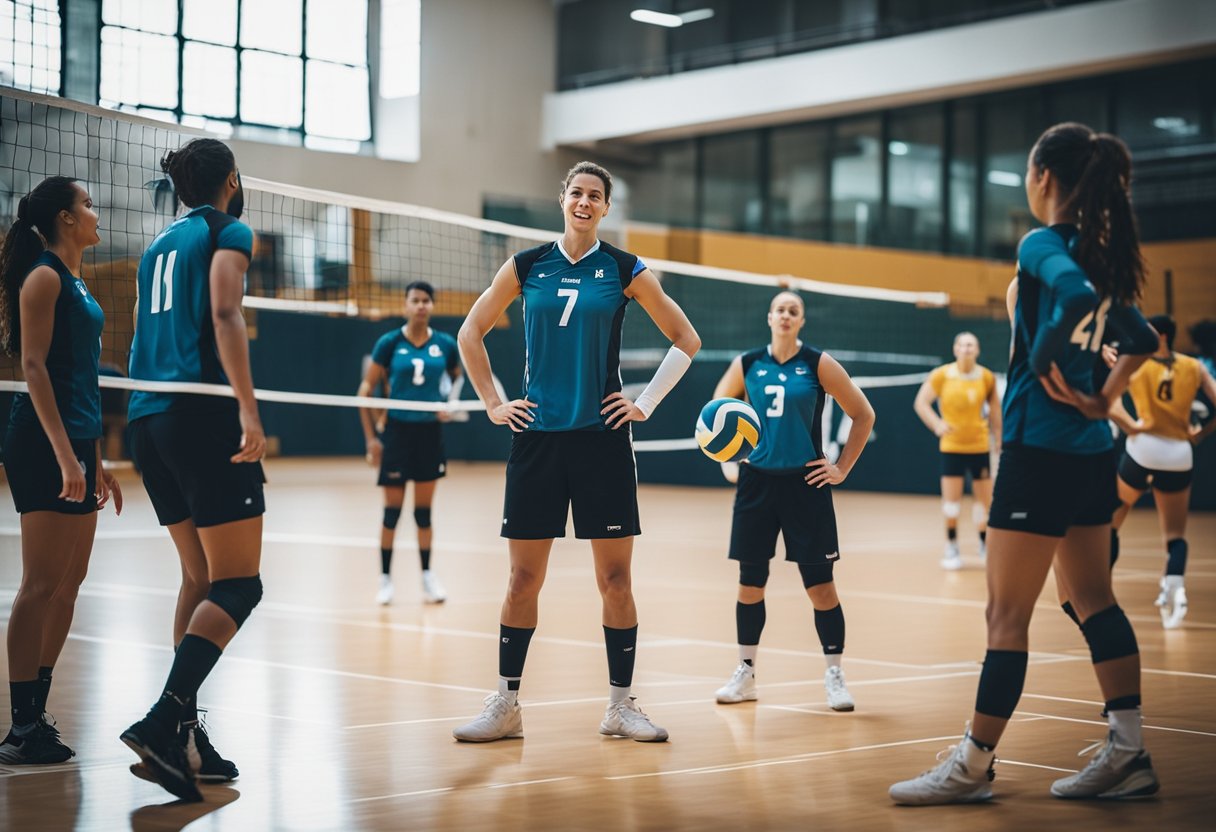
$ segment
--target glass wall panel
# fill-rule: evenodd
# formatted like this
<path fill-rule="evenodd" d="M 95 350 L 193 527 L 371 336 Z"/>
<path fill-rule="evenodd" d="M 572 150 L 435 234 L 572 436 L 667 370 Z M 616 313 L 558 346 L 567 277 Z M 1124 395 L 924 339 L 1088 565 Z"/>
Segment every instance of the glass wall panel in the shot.
<path fill-rule="evenodd" d="M 943 219 L 943 169 L 944 115 L 941 104 L 927 107 L 894 111 L 889 120 L 888 163 L 888 205 L 884 243 L 895 247 L 920 250 L 940 250 L 942 243 Z"/>
<path fill-rule="evenodd" d="M 770 140 L 769 207 L 769 234 L 820 240 L 827 239 L 827 169 L 829 130 L 828 125 L 814 124 L 776 128 L 772 131 Z"/>
<path fill-rule="evenodd" d="M 296 55 L 301 54 L 303 22 L 302 0 L 241 0 L 241 23 L 240 38 L 243 46 Z"/>
<path fill-rule="evenodd" d="M 763 207 L 761 198 L 759 161 L 760 135 L 757 131 L 705 138 L 703 142 L 703 197 L 701 226 L 708 229 L 759 233 L 763 232 Z"/>
<path fill-rule="evenodd" d="M 200 43 L 188 42 L 184 46 L 183 63 L 182 105 L 184 112 L 223 118 L 233 118 L 237 115 L 236 100 L 237 62 L 236 51 L 230 48 Z"/>
<path fill-rule="evenodd" d="M 982 188 L 984 225 L 981 255 L 1010 261 L 1015 258 L 1017 244 L 1021 237 L 1037 223 L 1029 212 L 1024 187 L 1027 158 L 1033 143 L 1049 124 L 1042 103 L 1042 95 L 1038 89 L 994 96 L 984 99 L 984 127 L 986 139 L 986 149 Z"/>
<path fill-rule="evenodd" d="M 205 41 L 221 45 L 232 46 L 236 45 L 237 19 L 237 0 L 183 0 L 183 36 L 188 39 Z"/>
<path fill-rule="evenodd" d="M 831 237 L 832 241 L 862 245 L 872 244 L 877 236 L 880 220 L 881 178 L 881 120 L 878 115 L 838 122 L 831 148 Z"/>
<path fill-rule="evenodd" d="M 975 253 L 977 244 L 977 213 L 978 209 L 977 186 L 978 151 L 977 132 L 977 106 L 972 102 L 959 102 L 954 105 L 952 117 L 952 151 L 949 168 L 949 222 L 948 251 L 955 254 L 970 255 Z"/>
<path fill-rule="evenodd" d="M 240 111 L 242 121 L 281 127 L 300 127 L 302 122 L 303 74 L 302 60 L 269 53 L 245 50 L 241 59 L 241 94 Z"/>
<path fill-rule="evenodd" d="M 696 199 L 697 184 L 696 171 L 697 142 L 693 139 L 661 145 L 656 150 L 657 159 L 652 169 L 641 175 L 629 179 L 632 217 L 642 221 L 687 228 L 697 227 L 698 223 Z"/>

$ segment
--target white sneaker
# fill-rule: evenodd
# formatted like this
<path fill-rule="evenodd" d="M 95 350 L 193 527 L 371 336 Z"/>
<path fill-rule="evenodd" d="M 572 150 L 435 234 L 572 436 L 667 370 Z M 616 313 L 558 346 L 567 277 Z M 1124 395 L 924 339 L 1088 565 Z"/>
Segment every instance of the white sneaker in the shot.
<path fill-rule="evenodd" d="M 482 713 L 472 721 L 453 730 L 453 735 L 457 740 L 467 742 L 488 742 L 506 738 L 522 738 L 522 710 L 518 702 L 512 703 L 501 693 L 495 692 L 486 697 Z"/>
<path fill-rule="evenodd" d="M 1160 609 L 1164 629 L 1174 629 L 1180 626 L 1183 619 L 1187 613 L 1188 604 L 1182 576 L 1165 576 L 1160 580 L 1161 591 L 1154 604 Z"/>
<path fill-rule="evenodd" d="M 744 662 L 740 662 L 729 681 L 716 691 L 716 701 L 721 704 L 733 704 L 757 699 L 754 668 Z"/>
<path fill-rule="evenodd" d="M 380 578 L 380 587 L 377 593 L 376 601 L 379 605 L 384 606 L 391 604 L 394 596 L 394 589 L 392 581 L 389 575 L 382 574 Z"/>
<path fill-rule="evenodd" d="M 915 778 L 893 784 L 889 789 L 889 795 L 896 803 L 904 805 L 937 805 L 955 803 L 981 802 L 992 798 L 990 783 L 995 777 L 994 769 L 995 757 L 983 754 L 971 741 L 969 734 L 965 734 L 960 743 L 938 754 L 939 765 Z M 970 771 L 964 761 L 967 755 L 981 762 Z M 988 756 L 988 766 L 983 765 L 984 756 Z M 974 749 L 969 755 L 968 744 Z"/>
<path fill-rule="evenodd" d="M 624 700 L 610 703 L 607 708 L 599 730 L 600 734 L 630 738 L 640 742 L 662 742 L 667 740 L 669 735 L 666 729 L 656 726 L 637 704 L 635 695 Z"/>
<path fill-rule="evenodd" d="M 956 571 L 962 569 L 963 563 L 957 541 L 947 541 L 941 563 L 942 568 L 949 571 Z"/>
<path fill-rule="evenodd" d="M 828 705 L 832 710 L 842 712 L 852 712 L 855 707 L 854 701 L 846 686 L 842 668 L 837 666 L 827 667 L 825 675 L 825 687 Z"/>
<path fill-rule="evenodd" d="M 987 553 L 987 549 L 986 540 L 981 540 L 979 545 L 978 554 L 980 560 L 986 562 Z"/>
<path fill-rule="evenodd" d="M 1050 790 L 1054 796 L 1066 799 L 1081 799 L 1088 798 L 1113 799 L 1143 797 L 1155 794 L 1159 789 L 1159 782 L 1153 769 L 1150 755 L 1143 749 L 1129 749 L 1116 746 L 1113 731 L 1104 742 L 1092 745 L 1079 753 L 1082 755 L 1100 746 L 1100 750 L 1081 772 L 1054 782 Z"/>
<path fill-rule="evenodd" d="M 436 604 L 443 603 L 446 599 L 446 593 L 442 585 L 432 571 L 425 569 L 422 573 L 422 583 L 424 602 L 432 604 Z"/>

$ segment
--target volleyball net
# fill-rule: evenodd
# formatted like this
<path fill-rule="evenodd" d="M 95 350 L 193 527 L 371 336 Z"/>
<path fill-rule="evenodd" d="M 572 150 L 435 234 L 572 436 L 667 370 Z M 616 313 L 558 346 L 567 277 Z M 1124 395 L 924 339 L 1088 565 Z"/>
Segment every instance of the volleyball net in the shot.
<path fill-rule="evenodd" d="M 436 289 L 433 327 L 453 333 L 498 269 L 515 252 L 555 238 L 556 234 L 432 209 L 265 181 L 249 168 L 242 168 L 246 208 L 242 218 L 257 234 L 245 301 L 258 398 L 273 403 L 263 417 L 269 434 L 279 433 L 284 453 L 349 453 L 362 448 L 353 407 L 480 410 L 470 384 L 451 406 L 362 399 L 353 396 L 375 339 L 403 322 L 406 284 L 428 280 Z M 806 340 L 836 356 L 864 388 L 914 387 L 949 354 L 949 339 L 961 326 L 947 311 L 948 298 L 941 293 L 904 291 L 729 270 L 649 258 L 642 256 L 699 330 L 704 346 L 687 377 L 650 422 L 637 426 L 638 450 L 681 450 L 693 447 L 689 438 L 696 414 L 732 358 L 770 340 L 765 315 L 771 297 L 782 288 L 797 290 L 807 302 Z M 131 339 L 137 268 L 142 251 L 181 209 L 158 163 L 166 152 L 201 134 L 178 126 L 62 100 L 0 89 L 0 229 L 11 225 L 19 198 L 50 174 L 74 176 L 88 188 L 100 215 L 101 244 L 87 251 L 81 274 L 107 314 L 102 356 L 105 387 L 223 393 L 223 389 L 180 387 L 124 378 Z M 622 344 L 622 374 L 627 394 L 641 391 L 670 344 L 639 308 L 626 315 Z M 524 358 L 521 304 L 515 303 L 485 340 L 497 375 L 509 397 L 519 394 Z M 22 387 L 18 363 L 6 356 L 0 362 L 0 383 L 9 391 Z M 474 459 L 495 442 L 479 435 L 467 443 Z M 303 416 L 290 405 L 317 405 L 330 414 Z M 472 419 L 466 430 L 493 430 L 484 419 Z"/>

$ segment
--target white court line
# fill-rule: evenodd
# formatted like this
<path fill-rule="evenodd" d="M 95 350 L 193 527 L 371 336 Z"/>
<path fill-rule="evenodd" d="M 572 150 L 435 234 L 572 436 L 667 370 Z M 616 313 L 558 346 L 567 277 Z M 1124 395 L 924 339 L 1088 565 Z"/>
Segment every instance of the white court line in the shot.
<path fill-rule="evenodd" d="M 499 789 L 556 782 L 576 779 L 572 776 L 556 777 L 509 783 L 494 784 L 484 787 L 490 789 Z"/>
<path fill-rule="evenodd" d="M 1023 698 L 1030 698 L 1089 705 L 1089 706 L 1100 707 L 1104 707 L 1104 702 L 1054 696 L 1023 693 Z"/>
<path fill-rule="evenodd" d="M 456 787 L 443 787 L 439 788 L 400 793 L 363 798 L 353 799 L 348 803 L 358 803 L 371 802 L 392 799 L 445 793 L 454 791 Z"/>
<path fill-rule="evenodd" d="M 404 726 L 441 722 L 468 721 L 469 717 L 467 713 L 460 716 L 452 717 L 439 717 L 346 726 L 343 730 L 355 730 Z M 563 700 L 554 700 L 535 702 L 521 700 L 520 704 L 529 708 L 552 707 L 591 703 L 606 703 L 606 697 L 602 696 Z M 647 702 L 646 706 L 650 709 L 692 705 L 702 705 L 709 701 L 706 696 L 694 699 L 659 702 Z"/>
<path fill-rule="evenodd" d="M 1018 710 L 1014 713 L 1051 720 L 1101 726 L 1105 728 L 1109 724 L 1105 721 L 1080 719 Z M 1207 737 L 1216 737 L 1216 733 L 1193 730 L 1143 724 L 1142 728 L 1146 730 L 1153 730 Z"/>
<path fill-rule="evenodd" d="M 42 765 L 22 766 L 14 768 L 0 767 L 0 779 L 50 774 L 57 774 L 98 771 L 121 768 L 128 769 L 132 761 L 106 763 L 98 762 L 88 764 L 79 762 L 59 765 Z"/>
<path fill-rule="evenodd" d="M 1011 760 L 997 756 L 996 765 L 1010 765 L 1028 767 L 1064 773 L 1072 774 L 1077 773 L 1078 770 L 1031 763 Z"/>

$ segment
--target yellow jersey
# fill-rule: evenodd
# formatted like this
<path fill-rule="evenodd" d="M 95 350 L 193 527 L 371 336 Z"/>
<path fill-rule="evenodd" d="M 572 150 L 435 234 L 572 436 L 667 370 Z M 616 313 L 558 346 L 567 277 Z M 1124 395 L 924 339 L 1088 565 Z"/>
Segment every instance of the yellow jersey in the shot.
<path fill-rule="evenodd" d="M 1199 361 L 1189 356 L 1173 353 L 1169 359 L 1150 358 L 1131 377 L 1128 390 L 1133 400 L 1137 417 L 1143 421 L 1147 432 L 1163 437 L 1178 440 L 1190 440 L 1189 432 L 1192 403 L 1201 387 L 1203 371 Z"/>
<path fill-rule="evenodd" d="M 928 381 L 938 397 L 940 410 L 943 420 L 953 429 L 940 438 L 940 450 L 945 453 L 985 453 L 990 450 L 989 423 L 983 408 L 991 395 L 996 383 L 994 374 L 986 368 L 978 365 L 969 373 L 964 374 L 955 362 L 939 367 L 931 372 Z"/>

